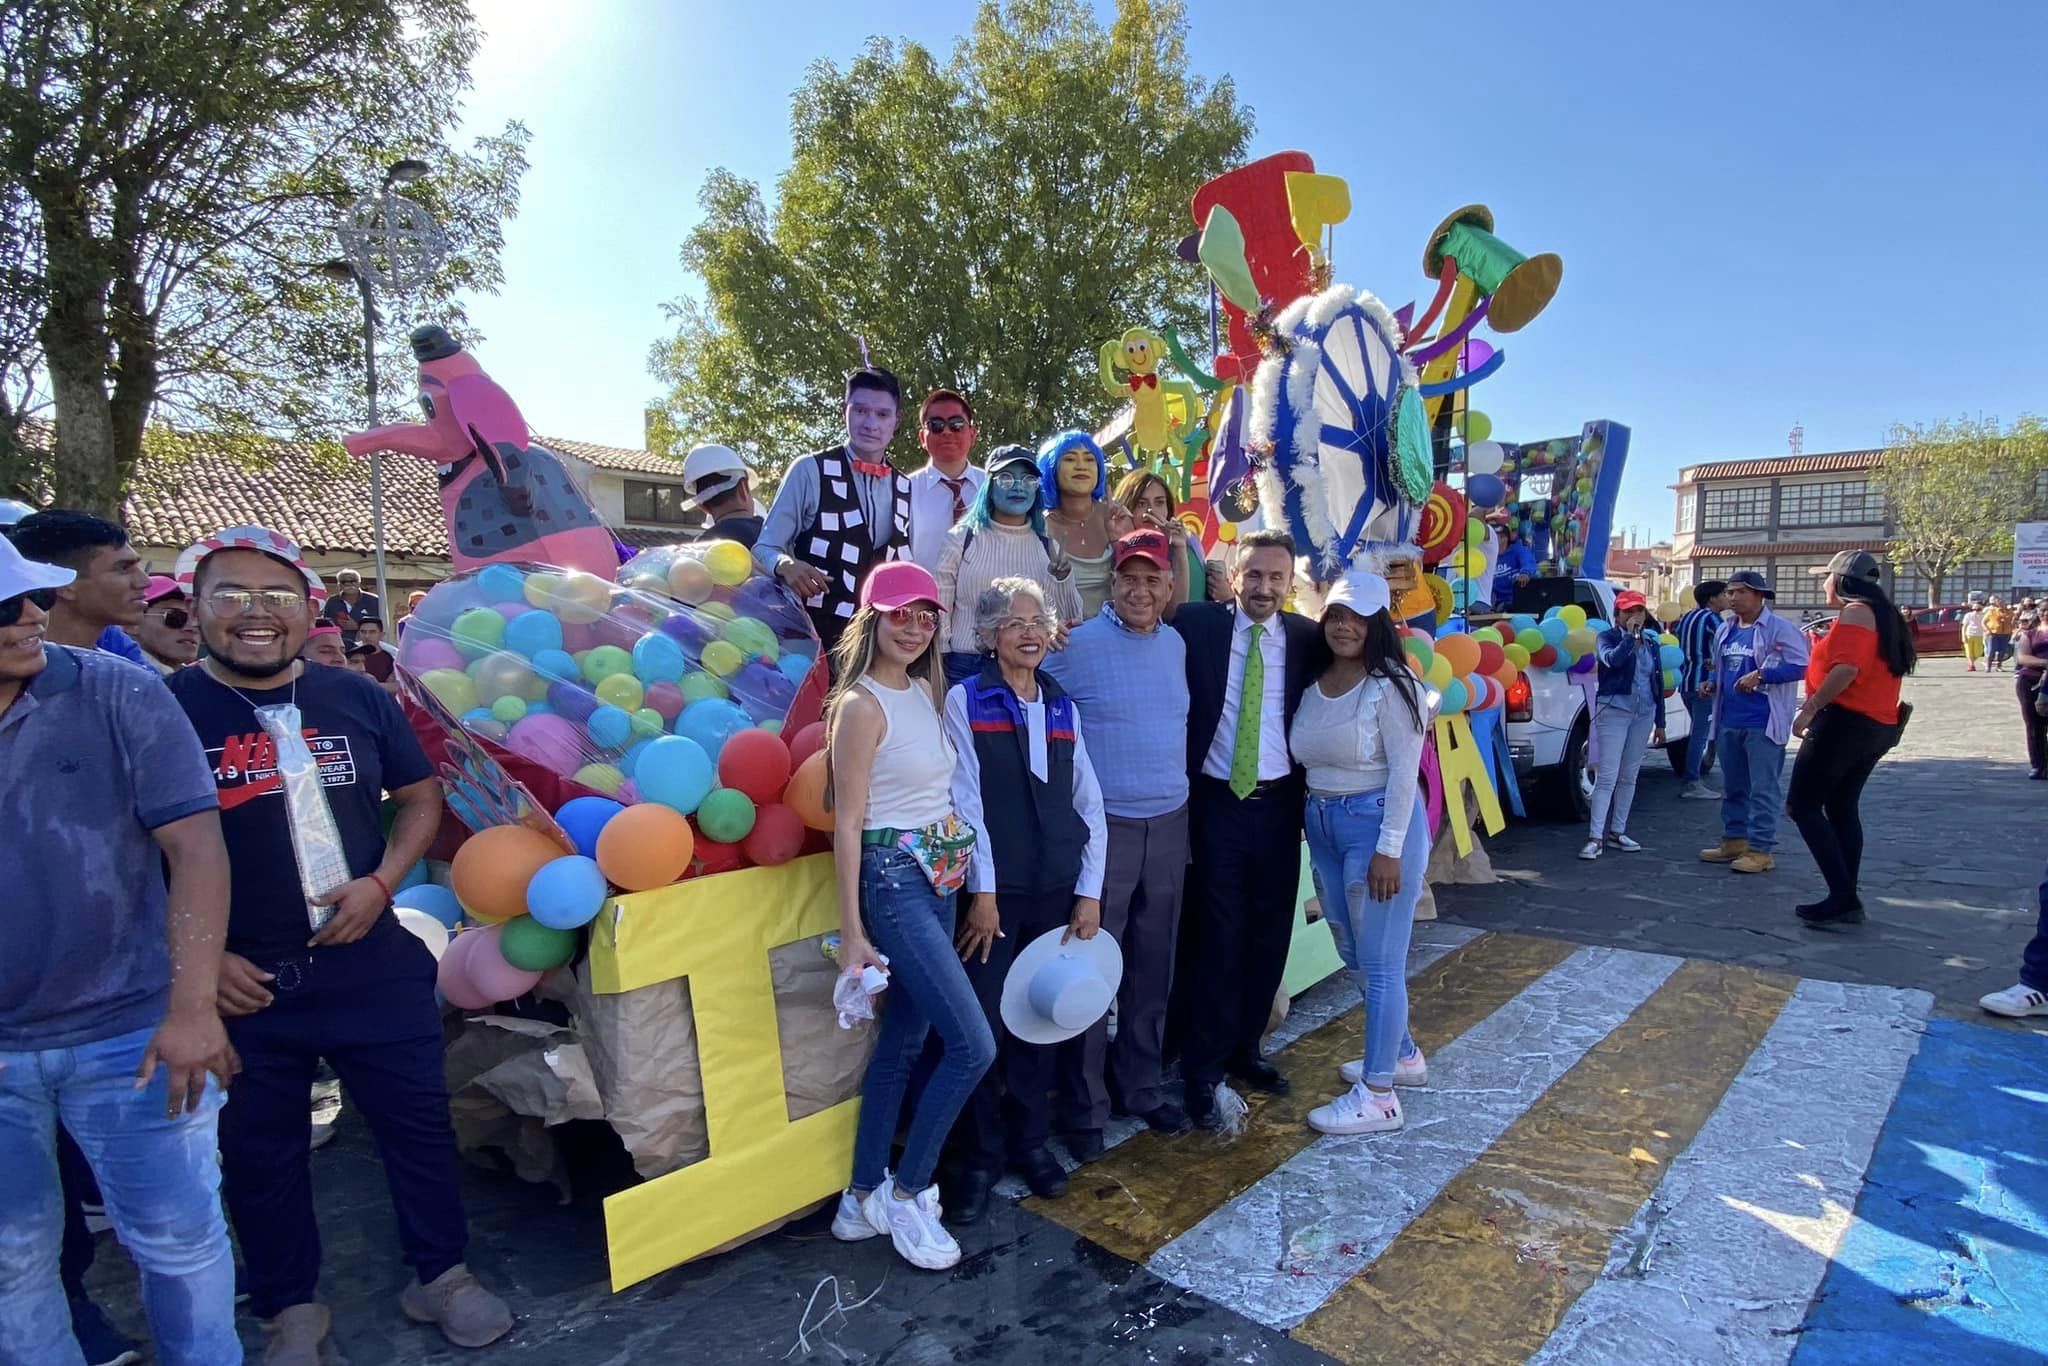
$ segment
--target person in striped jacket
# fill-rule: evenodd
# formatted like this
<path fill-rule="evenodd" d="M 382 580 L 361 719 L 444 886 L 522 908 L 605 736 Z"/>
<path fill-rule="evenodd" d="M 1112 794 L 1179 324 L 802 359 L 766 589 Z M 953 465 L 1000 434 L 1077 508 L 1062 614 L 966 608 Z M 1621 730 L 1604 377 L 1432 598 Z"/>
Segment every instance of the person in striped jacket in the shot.
<path fill-rule="evenodd" d="M 1718 800 L 1721 794 L 1705 783 L 1705 770 L 1711 766 L 1713 750 L 1711 739 L 1712 697 L 1702 695 L 1701 682 L 1713 673 L 1716 636 L 1728 605 L 1725 582 L 1710 579 L 1693 588 L 1696 605 L 1681 617 L 1676 630 L 1684 656 L 1679 691 L 1691 721 L 1681 797 Z"/>

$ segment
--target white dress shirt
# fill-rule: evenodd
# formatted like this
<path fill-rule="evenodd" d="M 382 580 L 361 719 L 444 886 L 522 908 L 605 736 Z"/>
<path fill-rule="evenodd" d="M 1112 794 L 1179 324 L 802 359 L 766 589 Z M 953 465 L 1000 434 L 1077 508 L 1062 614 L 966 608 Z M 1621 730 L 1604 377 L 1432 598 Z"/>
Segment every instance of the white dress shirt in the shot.
<path fill-rule="evenodd" d="M 1087 754 L 1077 713 L 1072 761 L 1072 791 L 1074 806 L 1088 832 L 1074 893 L 1078 897 L 1100 898 L 1105 874 L 1107 831 L 1099 785 Z M 944 706 L 944 729 L 956 755 L 951 792 L 955 812 L 980 832 L 985 828 L 978 757 L 966 708 L 965 683 L 948 690 Z M 1042 696 L 1037 702 L 1018 701 L 1026 722 L 1028 764 L 1034 775 L 1043 783 L 1049 770 L 1046 709 Z M 985 835 L 975 842 L 964 892 L 995 892 L 997 885 L 992 843 Z"/>
<path fill-rule="evenodd" d="M 911 491 L 910 554 L 915 562 L 935 573 L 946 546 L 947 536 L 954 526 L 952 490 L 942 481 L 944 477 L 935 465 L 928 462 L 924 467 L 907 476 Z M 963 508 L 972 505 L 987 477 L 984 470 L 969 463 L 960 476 L 965 482 L 960 492 Z"/>
<path fill-rule="evenodd" d="M 1285 728 L 1285 641 L 1282 617 L 1277 612 L 1266 620 L 1260 643 L 1264 665 L 1257 780 L 1264 782 L 1286 777 L 1291 768 Z M 1239 607 L 1234 607 L 1230 657 L 1221 717 L 1202 766 L 1203 775 L 1228 782 L 1231 775 L 1246 660 L 1250 644 L 1252 620 Z"/>

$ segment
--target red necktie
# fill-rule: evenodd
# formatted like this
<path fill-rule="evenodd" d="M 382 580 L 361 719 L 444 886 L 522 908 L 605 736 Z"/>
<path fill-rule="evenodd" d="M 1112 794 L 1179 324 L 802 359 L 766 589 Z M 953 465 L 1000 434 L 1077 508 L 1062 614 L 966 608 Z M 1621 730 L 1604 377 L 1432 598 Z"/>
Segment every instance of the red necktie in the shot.
<path fill-rule="evenodd" d="M 952 506 L 952 520 L 957 523 L 966 511 L 963 489 L 967 482 L 965 478 L 954 479 L 941 476 L 939 481 L 951 491 L 953 499 Z"/>

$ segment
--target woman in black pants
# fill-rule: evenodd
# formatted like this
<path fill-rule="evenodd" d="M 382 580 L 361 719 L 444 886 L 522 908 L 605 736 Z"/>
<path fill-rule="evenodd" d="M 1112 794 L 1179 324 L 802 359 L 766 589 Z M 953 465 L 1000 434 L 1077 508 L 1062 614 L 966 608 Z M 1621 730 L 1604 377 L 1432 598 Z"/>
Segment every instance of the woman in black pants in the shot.
<path fill-rule="evenodd" d="M 1826 570 L 1826 600 L 1840 611 L 1836 626 L 1813 648 L 1806 676 L 1807 697 L 1793 721 L 1793 734 L 1803 737 L 1787 794 L 1787 808 L 1828 885 L 1824 899 L 1795 907 L 1802 922 L 1815 926 L 1861 922 L 1865 918 L 1857 887 L 1864 838 L 1858 808 L 1862 790 L 1881 756 L 1897 742 L 1901 723 L 1899 696 L 1903 677 L 1917 662 L 1911 634 L 1881 588 L 1879 562 L 1867 552 L 1853 549 L 1836 555 Z"/>
<path fill-rule="evenodd" d="M 2048 630 L 2042 630 L 2039 614 L 2023 609 L 2013 641 L 2016 657 L 2016 691 L 2025 734 L 2030 780 L 2048 779 L 2048 720 L 2040 716 L 2035 709 L 2035 694 L 2048 670 Z"/>

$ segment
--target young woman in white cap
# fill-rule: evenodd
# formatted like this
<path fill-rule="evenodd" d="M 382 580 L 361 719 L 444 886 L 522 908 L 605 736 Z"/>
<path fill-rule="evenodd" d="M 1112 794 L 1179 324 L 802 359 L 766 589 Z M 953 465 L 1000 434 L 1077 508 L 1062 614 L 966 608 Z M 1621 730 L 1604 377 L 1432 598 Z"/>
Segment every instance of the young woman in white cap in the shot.
<path fill-rule="evenodd" d="M 941 727 L 938 698 L 939 589 L 931 573 L 911 561 L 876 564 L 859 588 L 857 609 L 839 637 L 837 681 L 827 702 L 828 802 L 834 814 L 835 861 L 841 918 L 839 962 L 842 973 L 859 975 L 871 966 L 887 971 L 887 985 L 878 1001 L 881 1024 L 864 1080 L 850 1182 L 830 1229 L 843 1242 L 888 1234 L 899 1254 L 916 1267 L 943 1271 L 959 1262 L 960 1247 L 943 1227 L 935 1173 L 942 1142 L 996 1054 L 993 1036 L 955 947 L 956 892 L 966 878 L 975 833 L 956 817 L 950 791 L 956 756 Z M 895 1175 L 885 1169 L 909 1084 L 929 1035 L 937 1032 L 941 1055 L 915 1104 Z"/>
<path fill-rule="evenodd" d="M 1901 722 L 1900 695 L 1903 676 L 1913 670 L 1917 657 L 1910 631 L 1883 591 L 1878 561 L 1867 551 L 1849 550 L 1836 554 L 1826 569 L 1825 590 L 1828 604 L 1840 612 L 1835 626 L 1813 648 L 1806 670 L 1806 697 L 1793 719 L 1792 732 L 1804 739 L 1794 763 L 1785 805 L 1829 887 L 1822 901 L 1796 906 L 1797 915 L 1809 926 L 1860 922 L 1865 918 L 1857 887 L 1863 837 L 1858 807 L 1862 790 L 1881 756 L 1896 743 Z"/>
<path fill-rule="evenodd" d="M 1364 1057 L 1339 1068 L 1352 1089 L 1309 1113 L 1309 1124 L 1324 1133 L 1355 1134 L 1399 1130 L 1405 1122 L 1394 1086 L 1423 1086 L 1428 1065 L 1409 1033 L 1405 970 L 1416 902 L 1422 890 L 1430 843 L 1425 806 L 1418 800 L 1421 760 L 1432 700 L 1410 669 L 1389 611 L 1390 589 L 1380 575 L 1354 570 L 1336 581 L 1326 599 L 1321 625 L 1333 659 L 1303 697 L 1291 733 L 1290 752 L 1307 773 L 1306 834 L 1317 893 L 1341 959 L 1354 975 L 1365 1003 Z"/>

